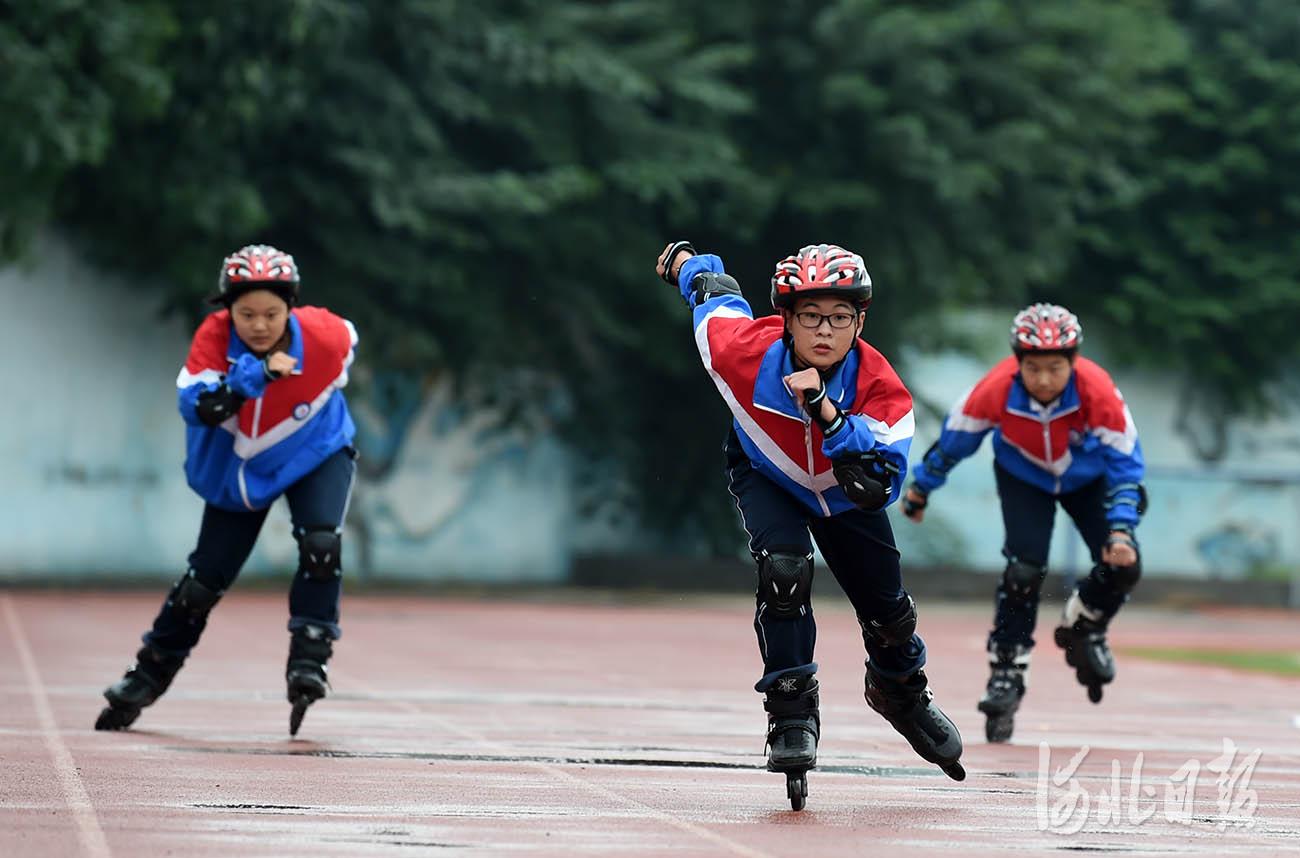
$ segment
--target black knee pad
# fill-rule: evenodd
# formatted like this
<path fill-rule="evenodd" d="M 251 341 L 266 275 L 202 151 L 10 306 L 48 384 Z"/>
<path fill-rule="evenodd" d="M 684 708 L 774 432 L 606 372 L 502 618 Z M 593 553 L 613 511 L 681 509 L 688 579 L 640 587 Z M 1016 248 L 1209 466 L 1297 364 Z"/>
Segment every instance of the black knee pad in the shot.
<path fill-rule="evenodd" d="M 341 576 L 341 537 L 335 528 L 326 526 L 306 528 L 296 532 L 300 551 L 299 570 L 318 580 L 333 580 Z"/>
<path fill-rule="evenodd" d="M 764 551 L 757 558 L 759 583 L 757 596 L 760 602 L 766 604 L 770 616 L 781 618 L 791 618 L 803 615 L 810 602 L 813 573 L 813 555 L 786 551 Z"/>
<path fill-rule="evenodd" d="M 184 618 L 191 621 L 200 620 L 206 617 L 221 597 L 222 591 L 210 589 L 198 580 L 194 571 L 190 570 L 187 574 L 177 581 L 173 588 L 170 598 L 171 609 Z"/>
<path fill-rule="evenodd" d="M 1134 589 L 1141 576 L 1141 565 L 1140 561 L 1128 566 L 1118 566 L 1102 563 L 1094 567 L 1092 574 L 1098 581 L 1108 589 L 1114 592 L 1127 595 Z"/>
<path fill-rule="evenodd" d="M 890 613 L 883 617 L 860 622 L 865 634 L 878 643 L 885 646 L 900 646 L 911 641 L 917 627 L 918 618 L 916 604 L 913 598 L 905 592 L 902 603 Z"/>
<path fill-rule="evenodd" d="M 1003 575 L 1003 590 L 1011 597 L 1021 601 L 1037 601 L 1047 571 L 1044 566 L 1025 562 L 1010 557 Z"/>

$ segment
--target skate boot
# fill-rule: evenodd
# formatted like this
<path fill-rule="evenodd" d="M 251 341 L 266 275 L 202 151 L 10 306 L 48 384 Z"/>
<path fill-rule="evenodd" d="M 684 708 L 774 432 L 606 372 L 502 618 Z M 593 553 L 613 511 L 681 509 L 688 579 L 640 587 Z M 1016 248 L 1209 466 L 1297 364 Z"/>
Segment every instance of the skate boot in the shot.
<path fill-rule="evenodd" d="M 130 726 L 138 717 L 143 708 L 152 704 L 167 690 L 185 660 L 185 656 L 174 656 L 166 654 L 147 644 L 137 652 L 137 663 L 127 670 L 123 677 L 102 693 L 110 705 L 102 710 L 95 723 L 95 729 L 103 731 L 122 730 Z"/>
<path fill-rule="evenodd" d="M 768 771 L 785 773 L 787 778 L 787 791 L 793 811 L 803 810 L 807 794 L 807 770 L 815 768 L 820 726 L 818 683 L 813 676 L 797 677 L 783 677 L 766 693 L 764 707 L 768 714 L 767 746 L 768 750 L 767 767 Z"/>
<path fill-rule="evenodd" d="M 951 778 L 958 781 L 965 780 L 966 773 L 960 761 L 963 749 L 961 736 L 955 725 L 932 701 L 932 696 L 924 670 L 919 670 L 902 680 L 893 679 L 877 674 L 868 661 L 865 697 L 869 706 L 887 719 L 922 758 L 937 765 Z"/>
<path fill-rule="evenodd" d="M 986 740 L 992 743 L 1001 743 L 1009 741 L 1014 729 L 1014 716 L 1025 693 L 1030 650 L 1020 645 L 990 647 L 989 653 L 991 673 L 984 695 L 978 703 L 978 710 L 986 715 Z"/>
<path fill-rule="evenodd" d="M 1101 702 L 1103 686 L 1113 681 L 1116 674 L 1114 659 L 1106 639 L 1107 621 L 1101 613 L 1085 606 L 1076 591 L 1067 602 L 1062 623 L 1055 631 L 1055 643 L 1065 651 L 1066 663 L 1075 669 L 1078 681 L 1087 688 L 1088 697 L 1094 703 Z"/>
<path fill-rule="evenodd" d="M 332 641 L 323 627 L 308 625 L 293 631 L 286 669 L 287 699 L 292 705 L 290 717 L 290 734 L 295 737 L 306 711 L 311 704 L 326 696 L 329 685 L 327 675 L 327 663 L 332 654 Z"/>

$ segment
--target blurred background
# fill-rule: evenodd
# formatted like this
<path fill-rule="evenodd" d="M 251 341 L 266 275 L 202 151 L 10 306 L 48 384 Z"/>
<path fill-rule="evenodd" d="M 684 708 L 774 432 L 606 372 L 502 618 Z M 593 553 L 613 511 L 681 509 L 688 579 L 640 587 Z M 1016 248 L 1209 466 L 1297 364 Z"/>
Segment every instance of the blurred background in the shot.
<path fill-rule="evenodd" d="M 785 2 L 345 0 L 0 0 L 0 380 L 5 416 L 0 434 L 0 580 L 107 584 L 174 579 L 192 547 L 203 503 L 185 486 L 174 381 L 225 254 L 249 242 L 272 243 L 297 257 L 305 299 L 351 318 L 362 337 L 348 398 L 360 427 L 361 475 L 345 534 L 347 576 L 357 582 L 591 583 L 645 587 L 752 587 L 741 527 L 724 485 L 720 447 L 730 419 L 700 365 L 681 298 L 654 276 L 655 255 L 673 238 L 721 255 L 762 314 L 774 262 L 807 242 L 838 242 L 864 255 L 877 289 L 864 335 L 896 365 L 918 402 L 914 462 L 936 437 L 944 411 L 1005 352 L 1010 316 L 1029 301 L 1062 302 L 1083 319 L 1087 353 L 1112 371 L 1135 414 L 1148 461 L 1152 506 L 1141 530 L 1149 593 L 1160 583 L 1227 598 L 1300 604 L 1300 432 L 1294 421 L 1300 336 L 1300 10 L 1292 0 L 998 0 Z M 991 595 L 1002 533 L 987 444 L 935 498 L 924 526 L 894 518 L 913 590 Z M 245 576 L 282 579 L 297 561 L 286 510 L 276 507 Z M 1089 566 L 1083 546 L 1061 518 L 1051 565 L 1068 573 Z"/>

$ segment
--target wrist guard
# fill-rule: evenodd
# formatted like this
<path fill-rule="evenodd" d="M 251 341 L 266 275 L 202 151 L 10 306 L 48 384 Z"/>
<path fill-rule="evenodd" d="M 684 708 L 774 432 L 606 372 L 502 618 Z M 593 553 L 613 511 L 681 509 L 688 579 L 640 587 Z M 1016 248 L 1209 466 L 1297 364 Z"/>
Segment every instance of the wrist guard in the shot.
<path fill-rule="evenodd" d="M 217 426 L 237 413 L 247 399 L 232 390 L 224 381 L 217 389 L 201 393 L 197 399 L 196 408 L 197 414 L 201 422 L 208 426 Z"/>
<path fill-rule="evenodd" d="M 807 389 L 803 390 L 804 398 L 804 407 L 811 418 L 822 430 L 823 438 L 829 438 L 842 429 L 847 422 L 842 412 L 832 401 L 834 415 L 832 419 L 826 420 L 822 415 L 822 404 L 827 396 L 827 391 L 824 381 L 818 389 Z"/>
<path fill-rule="evenodd" d="M 922 492 L 913 484 L 912 488 L 921 496 L 921 500 L 912 500 L 906 493 L 901 502 L 902 509 L 905 514 L 910 515 L 917 511 L 925 509 L 928 505 L 928 495 Z"/>
<path fill-rule="evenodd" d="M 689 241 L 677 241 L 671 247 L 666 255 L 662 278 L 670 285 L 676 286 L 678 285 L 676 276 L 673 270 L 673 264 L 676 258 L 681 252 L 686 251 L 695 255 L 696 251 Z"/>

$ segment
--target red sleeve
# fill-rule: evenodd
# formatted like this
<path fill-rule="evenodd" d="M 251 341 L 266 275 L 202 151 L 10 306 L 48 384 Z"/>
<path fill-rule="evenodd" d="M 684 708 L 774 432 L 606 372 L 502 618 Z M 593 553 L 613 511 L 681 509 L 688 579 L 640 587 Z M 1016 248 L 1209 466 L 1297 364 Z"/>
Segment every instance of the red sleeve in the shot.
<path fill-rule="evenodd" d="M 767 316 L 756 320 L 743 315 L 729 315 L 725 313 L 715 313 L 705 318 L 696 332 L 697 343 L 708 367 L 720 374 L 733 385 L 743 380 L 752 391 L 756 371 L 768 349 L 780 336 L 783 324 L 779 316 Z"/>
<path fill-rule="evenodd" d="M 913 400 L 908 390 L 886 358 L 873 347 L 860 339 L 857 345 L 860 361 L 858 373 L 859 390 L 850 413 L 863 415 L 892 427 L 913 411 Z"/>
<path fill-rule="evenodd" d="M 987 424 L 996 425 L 1001 423 L 1011 385 L 1019 370 L 1019 362 L 1013 354 L 999 362 L 955 405 L 950 413 L 949 418 L 963 424 L 953 428 L 965 428 L 966 422 L 973 426 Z"/>
<path fill-rule="evenodd" d="M 306 306 L 295 309 L 295 314 L 305 329 L 309 328 L 315 338 L 331 357 L 344 364 L 348 363 L 357 340 L 354 328 L 350 322 L 323 307 Z"/>
<path fill-rule="evenodd" d="M 211 314 L 205 318 L 194 335 L 181 375 L 196 378 L 206 371 L 225 373 L 227 369 L 227 356 L 230 333 L 230 315 L 226 309 Z"/>
<path fill-rule="evenodd" d="M 1081 357 L 1076 360 L 1076 378 L 1085 422 L 1089 428 L 1110 430 L 1114 432 L 1125 433 L 1130 431 L 1132 421 L 1121 394 L 1108 372 L 1093 361 Z"/>

